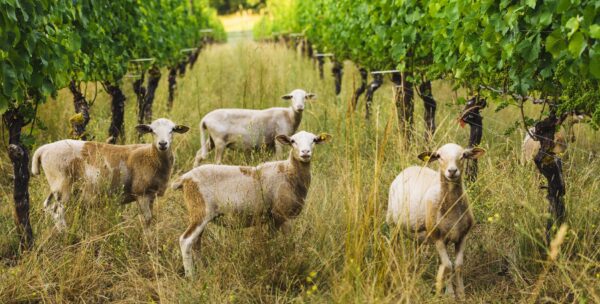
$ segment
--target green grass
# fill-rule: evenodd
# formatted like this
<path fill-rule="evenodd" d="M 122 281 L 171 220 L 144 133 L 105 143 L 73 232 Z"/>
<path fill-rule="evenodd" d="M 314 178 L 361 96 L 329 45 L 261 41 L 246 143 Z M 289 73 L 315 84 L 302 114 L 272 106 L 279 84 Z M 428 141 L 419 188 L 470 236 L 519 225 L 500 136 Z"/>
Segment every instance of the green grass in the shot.
<path fill-rule="evenodd" d="M 187 217 L 180 192 L 169 191 L 155 203 L 155 223 L 145 232 L 135 204 L 119 206 L 109 194 L 92 201 L 75 201 L 67 207 L 68 233 L 58 234 L 42 209 L 42 202 L 49 189 L 43 176 L 33 177 L 31 181 L 31 216 L 36 242 L 32 251 L 19 254 L 17 236 L 12 218 L 11 166 L 4 148 L 0 155 L 0 229 L 4 235 L 0 240 L 0 302 L 81 302 L 248 303 L 329 302 L 346 303 L 453 302 L 448 298 L 435 296 L 433 289 L 438 262 L 434 246 L 419 246 L 384 224 L 389 184 L 403 168 L 419 163 L 416 154 L 452 141 L 466 146 L 469 130 L 458 127 L 456 118 L 461 108 L 455 101 L 463 92 L 454 93 L 447 82 L 434 82 L 434 94 L 438 102 L 438 130 L 432 144 L 425 143 L 419 136 L 423 131 L 421 100 L 416 100 L 416 137 L 412 144 L 406 145 L 398 130 L 389 82 L 376 93 L 372 119 L 364 121 L 364 99 L 355 113 L 348 111 L 350 97 L 359 80 L 357 68 L 346 62 L 342 94 L 337 98 L 333 92 L 333 81 L 327 69 L 325 81 L 320 80 L 311 62 L 282 47 L 243 42 L 233 45 L 216 45 L 203 51 L 196 66 L 179 80 L 174 108 L 170 114 L 166 109 L 167 86 L 165 70 L 158 90 L 154 109 L 155 117 L 166 117 L 191 127 L 193 131 L 175 138 L 175 176 L 190 169 L 199 143 L 198 122 L 208 111 L 222 107 L 262 108 L 287 105 L 279 97 L 297 87 L 317 93 L 319 99 L 309 104 L 300 128 L 314 133 L 327 132 L 334 136 L 332 143 L 317 147 L 313 162 L 313 180 L 306 206 L 289 235 L 276 235 L 272 240 L 264 227 L 233 230 L 210 224 L 203 238 L 202 251 L 196 256 L 197 278 L 190 280 L 184 279 L 177 238 L 186 229 Z M 497 113 L 491 108 L 483 110 L 485 130 L 482 145 L 488 152 L 480 161 L 480 179 L 467 189 L 477 222 L 468 239 L 464 266 L 467 301 L 476 303 L 528 301 L 538 279 L 541 285 L 536 302 L 600 303 L 600 190 L 599 137 L 588 126 L 577 126 L 577 139 L 565 164 L 566 195 L 568 232 L 556 262 L 545 262 L 543 241 L 547 204 L 544 191 L 539 189 L 541 181 L 533 165 L 519 165 L 522 131 L 505 136 L 504 131 L 518 119 L 517 109 L 509 108 Z M 47 129 L 32 131 L 38 145 L 68 137 L 72 100 L 68 91 L 61 91 L 57 98 L 40 107 L 38 116 Z M 89 132 L 104 142 L 110 120 L 110 102 L 101 87 L 92 109 Z M 135 101 L 129 81 L 124 86 L 127 97 L 126 120 L 127 142 L 135 141 Z M 225 161 L 232 164 L 257 163 L 271 158 L 260 154 L 249 160 L 228 151 Z M 89 85 L 86 96 L 94 96 L 94 85 Z"/>

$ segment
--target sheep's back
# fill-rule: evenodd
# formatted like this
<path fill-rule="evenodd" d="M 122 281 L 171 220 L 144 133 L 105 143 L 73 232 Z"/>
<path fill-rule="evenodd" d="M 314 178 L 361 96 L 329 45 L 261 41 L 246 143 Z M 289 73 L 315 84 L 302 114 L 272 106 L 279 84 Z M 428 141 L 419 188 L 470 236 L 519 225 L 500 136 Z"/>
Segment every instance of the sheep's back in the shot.
<path fill-rule="evenodd" d="M 434 200 L 439 192 L 440 186 L 440 180 L 439 173 L 427 167 L 418 167 L 410 167 L 404 170 L 395 178 L 390 187 L 387 218 L 388 222 L 392 222 L 406 226 L 412 230 L 418 231 L 424 229 L 427 207 L 427 201 Z"/>

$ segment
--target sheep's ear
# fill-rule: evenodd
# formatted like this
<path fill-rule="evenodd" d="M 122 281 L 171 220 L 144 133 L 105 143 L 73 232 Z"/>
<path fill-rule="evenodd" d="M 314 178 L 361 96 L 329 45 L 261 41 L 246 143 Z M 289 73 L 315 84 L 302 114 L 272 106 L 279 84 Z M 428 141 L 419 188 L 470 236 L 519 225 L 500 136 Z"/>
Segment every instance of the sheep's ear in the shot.
<path fill-rule="evenodd" d="M 292 99 L 293 96 L 290 94 L 286 94 L 288 95 L 284 95 L 280 97 L 285 100 L 289 100 Z"/>
<path fill-rule="evenodd" d="M 151 133 L 153 132 L 152 128 L 148 125 L 142 124 L 136 126 L 136 130 L 141 134 Z"/>
<path fill-rule="evenodd" d="M 418 155 L 418 157 L 419 159 L 428 163 L 439 159 L 439 154 L 436 152 L 424 152 Z"/>
<path fill-rule="evenodd" d="M 472 148 L 466 149 L 463 153 L 463 158 L 468 159 L 477 159 L 485 154 L 486 152 L 485 150 L 481 148 L 475 147 L 476 148 Z"/>
<path fill-rule="evenodd" d="M 316 94 L 312 93 L 308 93 L 305 95 L 305 99 L 309 100 L 313 100 L 316 99 L 317 95 L 316 97 Z"/>
<path fill-rule="evenodd" d="M 180 133 L 180 134 L 188 132 L 190 128 L 186 126 L 182 125 L 177 125 L 173 128 L 173 132 Z"/>
<path fill-rule="evenodd" d="M 315 137 L 314 142 L 317 144 L 321 144 L 329 141 L 332 139 L 332 135 L 331 135 L 327 133 L 321 133 L 321 134 Z"/>
<path fill-rule="evenodd" d="M 281 134 L 276 136 L 276 140 L 280 143 L 284 145 L 291 145 L 291 138 L 286 135 Z"/>

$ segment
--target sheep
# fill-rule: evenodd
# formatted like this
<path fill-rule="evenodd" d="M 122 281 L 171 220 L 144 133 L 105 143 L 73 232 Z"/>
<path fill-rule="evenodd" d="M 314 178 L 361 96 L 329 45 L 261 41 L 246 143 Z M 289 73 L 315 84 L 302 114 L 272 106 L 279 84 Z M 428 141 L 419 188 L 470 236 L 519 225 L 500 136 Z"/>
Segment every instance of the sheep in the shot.
<path fill-rule="evenodd" d="M 194 167 L 199 166 L 203 160 L 208 159 L 208 154 L 213 147 L 216 149 L 215 164 L 221 164 L 224 151 L 227 147 L 245 151 L 257 150 L 263 148 L 271 151 L 275 151 L 277 155 L 281 155 L 282 147 L 275 142 L 275 135 L 281 134 L 289 136 L 295 133 L 301 121 L 306 101 L 315 98 L 315 94 L 306 92 L 297 88 L 290 93 L 281 97 L 285 100 L 291 100 L 291 106 L 287 108 L 277 107 L 260 110 L 244 109 L 218 109 L 210 112 L 204 116 L 200 123 L 200 135 L 201 147 L 195 156 Z"/>
<path fill-rule="evenodd" d="M 386 219 L 388 224 L 395 224 L 408 230 L 416 235 L 419 242 L 425 242 L 434 243 L 441 260 L 441 264 L 438 271 L 436 285 L 436 290 L 439 294 L 445 282 L 446 284 L 446 294 L 454 294 L 452 282 L 448 282 L 453 269 L 446 247 L 449 242 L 454 243 L 456 255 L 454 271 L 457 294 L 459 298 L 464 297 L 464 288 L 462 273 L 466 236 L 474 223 L 474 218 L 469 206 L 463 187 L 461 174 L 464 167 L 464 159 L 476 159 L 484 154 L 485 150 L 477 147 L 465 149 L 458 145 L 450 143 L 443 146 L 435 152 L 424 152 L 419 155 L 420 159 L 429 162 L 439 160 L 440 164 L 439 173 L 427 167 L 412 166 L 402 171 L 390 185 L 388 207 Z"/>
<path fill-rule="evenodd" d="M 556 132 L 554 141 L 556 142 L 552 152 L 557 155 L 562 155 L 566 153 L 568 146 L 568 142 L 575 142 L 574 125 L 584 121 L 585 116 L 574 112 L 568 115 L 562 125 L 561 129 Z M 523 141 L 521 162 L 523 165 L 533 161 L 541 146 L 540 142 L 531 137 L 530 134 L 534 134 L 535 130 L 535 127 L 531 127 L 525 136 Z"/>
<path fill-rule="evenodd" d="M 186 276 L 193 276 L 193 262 L 191 254 L 192 245 L 199 242 L 207 223 L 220 216 L 226 217 L 218 224 L 240 227 L 248 227 L 266 223 L 275 231 L 287 228 L 286 224 L 288 220 L 296 218 L 302 211 L 311 181 L 310 166 L 314 145 L 325 143 L 331 139 L 331 135 L 323 133 L 318 136 L 308 132 L 302 131 L 290 137 L 284 134 L 277 135 L 276 140 L 283 145 L 290 145 L 292 149 L 287 160 L 268 162 L 255 167 L 206 164 L 195 168 L 184 174 L 172 184 L 172 189 L 182 189 L 189 216 L 189 226 L 179 238 L 181 252 Z"/>
<path fill-rule="evenodd" d="M 123 190 L 122 204 L 138 201 L 146 226 L 150 223 L 152 216 L 152 206 L 156 196 L 162 196 L 165 192 L 173 164 L 173 155 L 171 147 L 173 133 L 185 133 L 190 129 L 182 125 L 178 125 L 167 119 L 161 118 L 154 121 L 149 125 L 141 124 L 135 127 L 140 134 L 153 133 L 155 139 L 151 144 L 114 145 L 96 142 L 90 142 L 75 140 L 62 140 L 41 146 L 35 152 L 32 159 L 32 175 L 38 175 L 42 167 L 51 190 L 44 203 L 44 208 L 53 218 L 56 228 L 60 231 L 65 230 L 64 206 L 70 199 L 74 182 L 83 181 L 83 193 L 87 199 L 99 192 L 101 186 L 108 186 L 109 192 Z"/>

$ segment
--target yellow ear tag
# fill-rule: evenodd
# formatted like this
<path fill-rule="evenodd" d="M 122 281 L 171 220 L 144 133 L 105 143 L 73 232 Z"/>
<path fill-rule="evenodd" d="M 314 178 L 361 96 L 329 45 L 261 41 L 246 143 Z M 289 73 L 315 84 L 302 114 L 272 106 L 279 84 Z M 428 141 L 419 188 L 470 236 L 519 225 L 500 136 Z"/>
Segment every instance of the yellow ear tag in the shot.
<path fill-rule="evenodd" d="M 430 156 L 424 156 L 424 160 L 425 162 L 429 162 L 430 158 Z"/>

